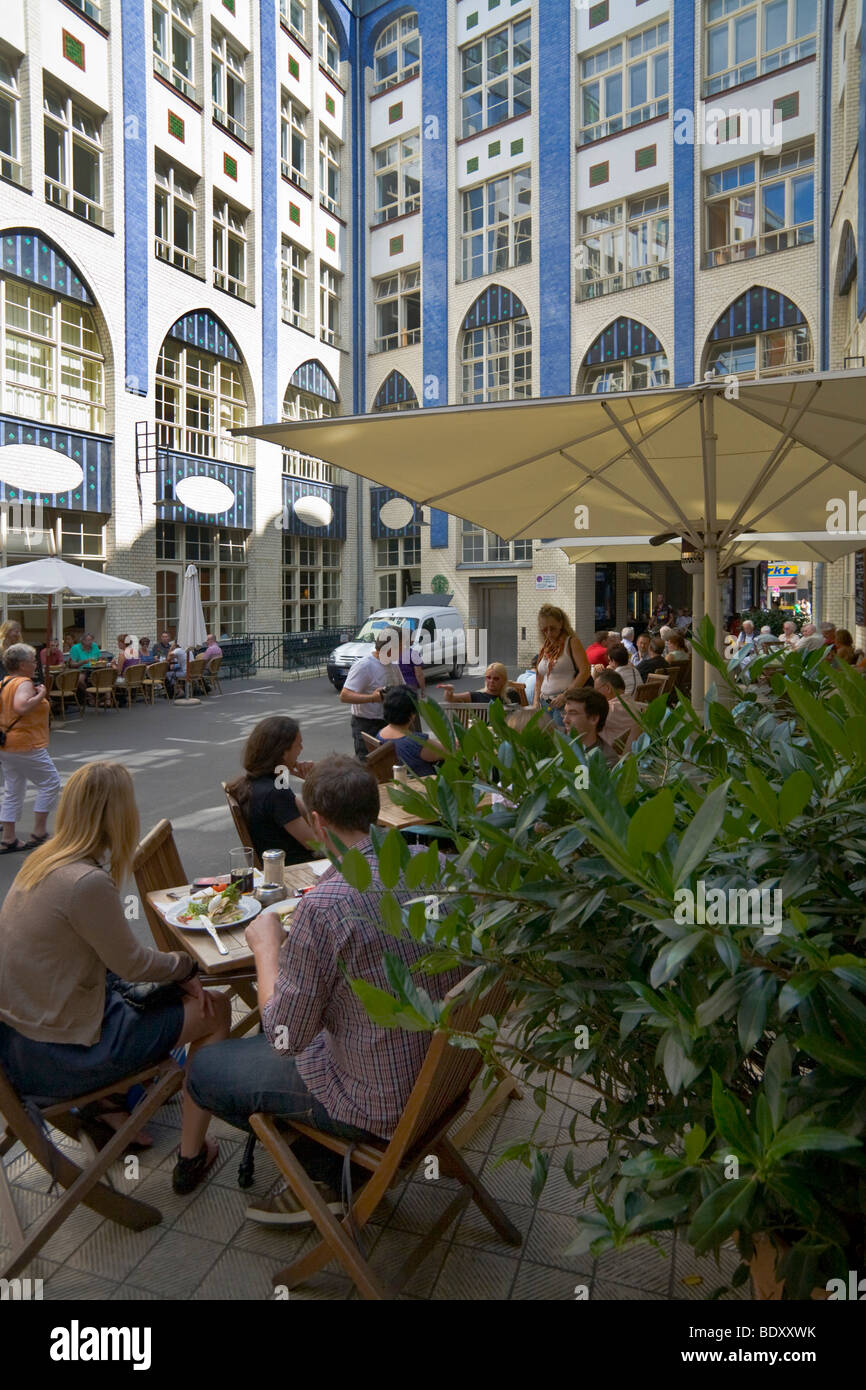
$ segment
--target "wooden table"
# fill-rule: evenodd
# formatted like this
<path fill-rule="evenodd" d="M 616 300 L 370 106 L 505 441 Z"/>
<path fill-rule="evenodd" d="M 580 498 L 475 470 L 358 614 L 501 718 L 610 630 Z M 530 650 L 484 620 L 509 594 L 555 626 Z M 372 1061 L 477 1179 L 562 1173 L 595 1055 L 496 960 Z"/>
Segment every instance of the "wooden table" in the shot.
<path fill-rule="evenodd" d="M 436 823 L 439 818 L 435 816 L 421 816 L 410 813 L 393 800 L 390 793 L 392 788 L 403 786 L 422 793 L 426 779 L 414 778 L 407 783 L 396 781 L 379 785 L 380 801 L 380 811 L 377 823 L 381 827 L 403 829 Z"/>
<path fill-rule="evenodd" d="M 206 931 L 188 931 L 167 921 L 165 913 L 177 904 L 177 900 L 169 896 L 169 892 L 177 892 L 190 886 L 181 885 L 174 890 L 162 890 L 149 894 L 147 899 L 157 912 L 171 935 L 175 938 L 178 949 L 183 950 L 195 960 L 202 971 L 210 975 L 233 974 L 247 970 L 254 973 L 254 960 L 252 951 L 245 941 L 245 923 L 235 928 L 218 930 L 218 935 L 230 954 L 222 956 Z M 313 886 L 320 880 L 307 863 L 287 867 L 284 871 L 284 882 L 290 894 L 303 887 Z"/>

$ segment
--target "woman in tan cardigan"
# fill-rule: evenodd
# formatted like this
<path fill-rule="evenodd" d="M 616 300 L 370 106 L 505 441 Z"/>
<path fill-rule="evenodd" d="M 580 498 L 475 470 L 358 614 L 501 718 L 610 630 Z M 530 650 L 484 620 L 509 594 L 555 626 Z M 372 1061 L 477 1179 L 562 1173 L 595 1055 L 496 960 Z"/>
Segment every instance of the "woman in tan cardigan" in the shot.
<path fill-rule="evenodd" d="M 60 799 L 54 837 L 34 851 L 17 876 L 0 910 L 0 1061 L 19 1093 L 61 1099 L 104 1087 L 164 1058 L 176 1047 L 188 1045 L 190 1056 L 202 1045 L 228 1037 L 231 1008 L 225 995 L 204 991 L 191 958 L 183 952 L 162 952 L 138 942 L 125 916 L 119 889 L 131 868 L 140 830 L 131 776 L 121 764 L 95 762 L 78 769 L 67 782 Z M 179 1194 L 193 1191 L 217 1156 L 217 1145 L 205 1138 L 210 1116 L 184 1095 L 181 1145 L 172 1183 Z M 123 994 L 123 982 L 174 983 L 152 1007 L 136 1008 Z"/>

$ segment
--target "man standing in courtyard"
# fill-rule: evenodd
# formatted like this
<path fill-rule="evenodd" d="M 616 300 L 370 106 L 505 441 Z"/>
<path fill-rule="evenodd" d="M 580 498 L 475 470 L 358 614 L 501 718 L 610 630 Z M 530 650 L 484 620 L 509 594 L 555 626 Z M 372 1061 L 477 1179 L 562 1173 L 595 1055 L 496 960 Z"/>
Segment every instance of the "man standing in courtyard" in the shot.
<path fill-rule="evenodd" d="M 351 724 L 355 753 L 361 761 L 365 761 L 368 751 L 363 738 L 364 733 L 374 738 L 386 724 L 382 700 L 386 687 L 404 683 L 398 666 L 391 658 L 391 651 L 399 652 L 400 634 L 386 628 L 376 634 L 374 652 L 357 659 L 350 669 L 340 695 L 341 702 L 351 704 Z"/>

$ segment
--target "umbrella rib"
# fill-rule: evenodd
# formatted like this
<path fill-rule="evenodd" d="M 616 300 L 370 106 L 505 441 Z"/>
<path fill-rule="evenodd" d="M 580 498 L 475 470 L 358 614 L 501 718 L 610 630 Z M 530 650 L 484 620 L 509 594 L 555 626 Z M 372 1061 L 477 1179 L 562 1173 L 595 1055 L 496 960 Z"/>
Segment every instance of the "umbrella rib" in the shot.
<path fill-rule="evenodd" d="M 834 466 L 839 467 L 848 472 L 859 482 L 866 482 L 866 477 L 859 474 L 852 468 L 841 461 L 846 455 L 866 442 L 866 432 L 839 456 L 827 459 L 807 477 L 801 480 L 780 497 L 777 498 L 761 512 L 755 515 L 749 524 L 750 529 L 754 529 L 757 522 L 796 493 L 801 492 L 817 478 Z"/>
<path fill-rule="evenodd" d="M 698 550 L 702 550 L 704 542 L 692 528 L 676 500 L 655 472 L 641 449 L 629 439 L 624 427 L 616 418 L 608 402 L 602 402 L 602 407 L 626 441 L 630 453 L 644 474 L 668 502 L 683 526 L 683 535 L 688 537 Z"/>
<path fill-rule="evenodd" d="M 597 473 L 593 473 L 577 460 L 562 450 L 562 456 L 575 466 L 585 470 L 585 481 L 596 481 L 601 485 L 607 488 L 616 495 L 631 503 L 635 499 L 624 489 L 601 476 L 603 470 L 610 466 L 610 463 L 604 465 Z M 661 526 L 666 527 L 670 524 L 668 519 L 647 505 L 644 509 L 647 515 L 656 520 Z"/>

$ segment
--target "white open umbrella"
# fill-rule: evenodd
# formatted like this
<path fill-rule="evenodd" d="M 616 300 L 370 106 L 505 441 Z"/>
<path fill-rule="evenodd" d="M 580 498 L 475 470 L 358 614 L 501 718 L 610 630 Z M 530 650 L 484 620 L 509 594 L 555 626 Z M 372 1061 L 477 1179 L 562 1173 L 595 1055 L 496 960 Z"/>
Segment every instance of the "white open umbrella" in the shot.
<path fill-rule="evenodd" d="M 118 578 L 65 561 L 55 556 L 0 569 L 0 593 L 43 595 L 48 597 L 47 640 L 50 641 L 52 600 L 59 596 L 100 598 L 145 597 L 151 593 L 148 586 Z"/>
<path fill-rule="evenodd" d="M 858 532 L 856 487 L 866 481 L 866 370 L 773 378 L 750 382 L 703 381 L 687 388 L 603 394 L 356 416 L 311 423 L 272 424 L 239 432 L 322 458 L 392 488 L 422 504 L 450 511 L 507 539 L 564 536 L 684 538 L 704 561 L 703 606 L 719 630 L 719 555 L 735 539 L 749 532 L 831 532 L 843 511 L 856 520 L 838 528 Z M 694 684 L 699 699 L 705 674 L 699 662 Z"/>
<path fill-rule="evenodd" d="M 199 575 L 196 566 L 191 564 L 186 568 L 181 599 L 180 612 L 177 635 L 177 645 L 188 651 L 202 645 L 205 641 L 207 633 L 200 591 Z"/>

